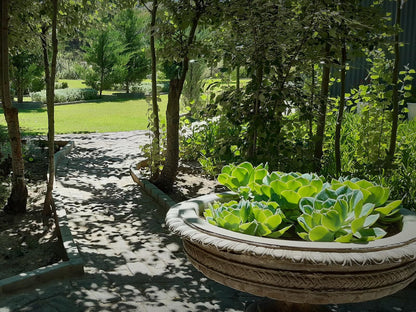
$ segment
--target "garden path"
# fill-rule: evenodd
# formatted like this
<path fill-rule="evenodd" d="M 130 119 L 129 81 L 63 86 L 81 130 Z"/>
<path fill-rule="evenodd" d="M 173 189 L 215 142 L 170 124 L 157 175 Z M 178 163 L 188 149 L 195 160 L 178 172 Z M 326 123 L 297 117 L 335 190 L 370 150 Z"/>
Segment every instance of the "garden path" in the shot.
<path fill-rule="evenodd" d="M 57 206 L 66 209 L 71 230 L 85 263 L 85 273 L 83 277 L 53 282 L 10 296 L 0 298 L 0 312 L 19 311 L 72 311 L 182 311 L 244 311 L 246 305 L 260 298 L 225 287 L 206 278 L 191 266 L 184 255 L 179 238 L 170 234 L 164 223 L 165 211 L 133 182 L 129 174 L 129 168 L 137 159 L 140 154 L 139 146 L 148 140 L 145 132 L 141 131 L 132 132 L 62 136 L 58 138 L 75 140 L 75 148 L 59 166 L 57 171 L 56 196 Z M 391 311 L 416 312 L 416 285 L 414 284 L 397 294 L 377 301 L 352 305 L 331 306 L 332 311 L 344 312 L 349 311 Z"/>

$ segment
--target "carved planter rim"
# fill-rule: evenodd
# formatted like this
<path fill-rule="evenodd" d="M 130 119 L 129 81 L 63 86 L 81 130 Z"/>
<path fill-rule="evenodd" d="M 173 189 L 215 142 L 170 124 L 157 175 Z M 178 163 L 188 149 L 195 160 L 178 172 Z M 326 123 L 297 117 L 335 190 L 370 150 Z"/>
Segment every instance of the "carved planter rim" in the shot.
<path fill-rule="evenodd" d="M 220 248 L 225 246 L 227 250 L 231 246 L 226 243 L 243 244 L 255 247 L 250 254 L 260 252 L 262 248 L 280 249 L 280 248 L 309 250 L 324 251 L 336 250 L 341 253 L 362 252 L 385 250 L 406 245 L 410 242 L 416 242 L 416 215 L 412 212 L 406 209 L 400 210 L 404 217 L 402 231 L 394 235 L 384 238 L 366 243 L 311 242 L 307 241 L 268 238 L 249 235 L 228 230 L 215 226 L 209 223 L 201 216 L 203 211 L 209 203 L 216 200 L 221 201 L 221 198 L 216 194 L 209 194 L 177 204 L 170 209 L 166 218 L 169 228 L 184 239 L 191 241 L 197 240 L 199 243 L 213 245 L 213 244 Z"/>
<path fill-rule="evenodd" d="M 401 210 L 404 216 L 402 230 L 397 234 L 364 244 L 350 243 L 300 241 L 257 237 L 231 231 L 209 224 L 201 215 L 210 202 L 223 199 L 213 193 L 180 203 L 170 208 L 165 220 L 171 231 L 177 234 L 182 238 L 186 255 L 193 265 L 208 277 L 228 286 L 260 296 L 296 303 L 326 304 L 331 303 L 346 303 L 373 300 L 392 294 L 404 288 L 416 278 L 416 215 L 408 210 Z"/>

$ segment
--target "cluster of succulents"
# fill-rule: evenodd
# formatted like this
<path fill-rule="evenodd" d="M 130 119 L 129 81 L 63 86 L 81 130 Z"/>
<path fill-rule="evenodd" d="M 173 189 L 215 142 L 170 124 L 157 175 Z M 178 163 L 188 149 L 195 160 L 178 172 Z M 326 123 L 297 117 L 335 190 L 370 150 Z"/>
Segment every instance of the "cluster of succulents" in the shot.
<path fill-rule="evenodd" d="M 390 192 L 388 188 L 374 184 L 366 180 L 354 179 L 342 179 L 327 181 L 322 177 L 315 174 L 285 173 L 275 171 L 270 173 L 267 166 L 260 165 L 254 168 L 248 161 L 241 164 L 225 166 L 217 180 L 235 193 L 235 200 L 223 202 L 216 202 L 205 210 L 204 214 L 208 222 L 227 229 L 247 234 L 274 238 L 283 237 L 290 237 L 295 232 L 300 238 L 310 241 L 365 242 L 381 238 L 387 234 L 387 229 L 390 225 L 400 221 L 402 217 L 400 210 L 401 200 L 388 201 Z"/>

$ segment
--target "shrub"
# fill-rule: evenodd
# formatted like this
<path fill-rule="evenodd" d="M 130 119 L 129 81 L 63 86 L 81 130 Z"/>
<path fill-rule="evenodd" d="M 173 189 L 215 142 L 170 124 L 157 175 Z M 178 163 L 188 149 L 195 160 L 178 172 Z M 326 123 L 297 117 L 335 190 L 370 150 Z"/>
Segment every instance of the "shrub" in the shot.
<path fill-rule="evenodd" d="M 68 89 L 61 89 L 55 90 L 55 103 L 60 103 L 78 101 L 95 99 L 99 98 L 96 89 L 82 89 L 70 88 Z M 43 91 L 31 93 L 31 97 L 32 101 L 46 103 L 46 92 L 44 89 Z"/>
<path fill-rule="evenodd" d="M 146 95 L 151 95 L 152 89 L 151 82 L 141 82 L 143 83 L 133 85 L 131 88 L 131 91 L 135 93 L 142 93 Z M 158 92 L 162 92 L 164 93 L 169 91 L 169 82 L 163 81 L 159 81 L 157 84 L 157 86 Z"/>

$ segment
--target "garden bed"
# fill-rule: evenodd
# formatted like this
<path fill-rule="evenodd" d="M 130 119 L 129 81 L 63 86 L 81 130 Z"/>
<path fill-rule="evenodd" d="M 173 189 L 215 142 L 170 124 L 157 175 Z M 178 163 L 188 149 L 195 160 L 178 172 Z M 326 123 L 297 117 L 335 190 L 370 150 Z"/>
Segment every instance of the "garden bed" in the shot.
<path fill-rule="evenodd" d="M 65 255 L 65 251 L 55 234 L 55 226 L 53 221 L 50 222 L 48 227 L 44 227 L 42 220 L 42 213 L 44 198 L 46 190 L 47 158 L 48 151 L 44 145 L 44 141 L 37 141 L 32 143 L 24 142 L 26 145 L 30 144 L 30 148 L 26 150 L 31 152 L 26 158 L 25 165 L 28 193 L 27 213 L 20 215 L 12 215 L 6 214 L 1 208 L 0 213 L 0 280 L 23 272 L 27 272 L 48 265 L 61 262 Z M 56 151 L 60 149 L 64 143 L 57 142 L 56 147 Z M 3 198 L 0 204 L 3 208 L 7 199 Z M 3 183 L 7 186 L 9 180 L 6 178 Z"/>

